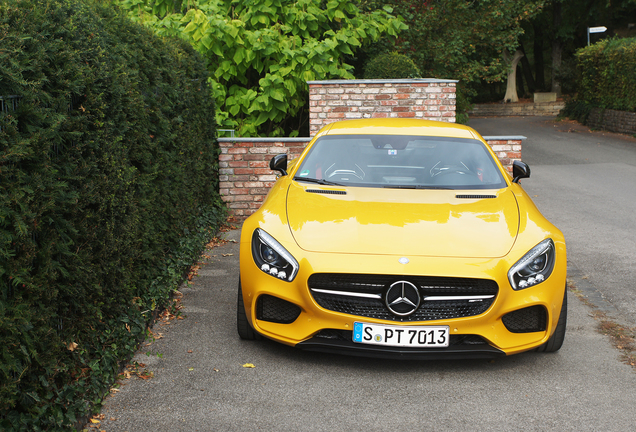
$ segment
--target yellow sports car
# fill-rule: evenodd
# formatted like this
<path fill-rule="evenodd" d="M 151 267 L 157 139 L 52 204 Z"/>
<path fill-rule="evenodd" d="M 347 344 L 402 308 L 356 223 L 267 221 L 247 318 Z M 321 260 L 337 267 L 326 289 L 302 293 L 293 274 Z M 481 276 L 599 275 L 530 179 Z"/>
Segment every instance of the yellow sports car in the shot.
<path fill-rule="evenodd" d="M 267 338 L 303 349 L 374 357 L 425 358 L 492 357 L 532 350 L 551 352 L 561 349 L 566 330 L 566 246 L 562 233 L 542 216 L 518 181 L 531 175 L 528 165 L 516 160 L 511 177 L 481 136 L 470 127 L 433 121 L 400 119 L 372 119 L 335 122 L 324 127 L 308 145 L 299 158 L 288 164 L 286 154 L 274 156 L 269 166 L 281 174 L 260 209 L 244 222 L 241 235 L 237 319 L 238 334 L 244 339 Z"/>

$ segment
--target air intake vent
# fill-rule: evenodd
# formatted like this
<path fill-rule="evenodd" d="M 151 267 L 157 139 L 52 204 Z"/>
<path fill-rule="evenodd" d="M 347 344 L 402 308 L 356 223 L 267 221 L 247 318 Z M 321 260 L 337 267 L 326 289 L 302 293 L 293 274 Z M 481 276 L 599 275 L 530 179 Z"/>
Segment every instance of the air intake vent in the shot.
<path fill-rule="evenodd" d="M 456 195 L 456 198 L 461 199 L 490 199 L 497 198 L 497 196 L 495 195 Z"/>
<path fill-rule="evenodd" d="M 256 318 L 259 320 L 267 321 L 277 323 L 288 324 L 292 323 L 297 319 L 301 312 L 301 308 L 294 304 L 273 296 L 267 295 L 262 295 L 257 299 Z"/>
<path fill-rule="evenodd" d="M 306 189 L 306 192 L 311 193 L 328 194 L 347 195 L 346 191 L 338 190 L 328 190 L 310 189 Z"/>
<path fill-rule="evenodd" d="M 537 305 L 510 312 L 502 317 L 502 321 L 508 330 L 513 333 L 524 333 L 546 331 L 547 314 L 546 309 L 542 306 Z"/>

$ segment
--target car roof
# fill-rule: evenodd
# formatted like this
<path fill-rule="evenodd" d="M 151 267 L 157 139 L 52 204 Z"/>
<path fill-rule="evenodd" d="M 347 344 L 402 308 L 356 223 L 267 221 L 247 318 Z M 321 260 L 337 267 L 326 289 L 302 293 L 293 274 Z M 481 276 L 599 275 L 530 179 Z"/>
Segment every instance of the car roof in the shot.
<path fill-rule="evenodd" d="M 374 118 L 370 119 L 365 119 L 347 120 L 335 122 L 328 125 L 321 131 L 320 135 L 360 134 L 369 135 L 409 135 L 434 136 L 460 138 L 477 138 L 478 134 L 470 127 L 453 123 L 419 119 L 389 118 Z"/>

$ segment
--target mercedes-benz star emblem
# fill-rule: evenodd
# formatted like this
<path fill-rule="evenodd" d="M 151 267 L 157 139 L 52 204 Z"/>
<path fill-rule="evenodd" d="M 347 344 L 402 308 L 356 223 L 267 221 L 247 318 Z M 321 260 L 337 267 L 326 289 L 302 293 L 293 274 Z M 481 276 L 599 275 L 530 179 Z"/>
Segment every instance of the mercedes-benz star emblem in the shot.
<path fill-rule="evenodd" d="M 421 299 L 418 288 L 410 282 L 406 281 L 396 281 L 388 289 L 385 296 L 385 303 L 388 309 L 394 314 L 400 316 L 408 316 L 415 312 L 420 305 Z"/>

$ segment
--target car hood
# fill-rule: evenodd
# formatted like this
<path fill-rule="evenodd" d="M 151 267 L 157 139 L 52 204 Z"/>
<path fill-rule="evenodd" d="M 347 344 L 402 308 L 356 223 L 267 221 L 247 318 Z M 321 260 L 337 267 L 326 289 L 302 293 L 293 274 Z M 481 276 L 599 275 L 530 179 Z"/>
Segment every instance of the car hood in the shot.
<path fill-rule="evenodd" d="M 492 258 L 505 256 L 513 246 L 518 232 L 519 214 L 517 203 L 513 193 L 508 189 L 492 191 L 475 190 L 467 191 L 443 190 L 385 189 L 357 187 L 343 188 L 326 187 L 292 182 L 287 193 L 287 212 L 289 225 L 297 244 L 306 251 L 357 254 L 386 254 L 407 256 L 474 257 Z"/>

